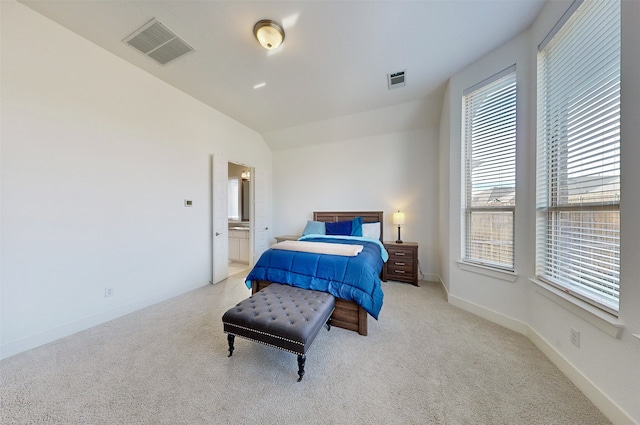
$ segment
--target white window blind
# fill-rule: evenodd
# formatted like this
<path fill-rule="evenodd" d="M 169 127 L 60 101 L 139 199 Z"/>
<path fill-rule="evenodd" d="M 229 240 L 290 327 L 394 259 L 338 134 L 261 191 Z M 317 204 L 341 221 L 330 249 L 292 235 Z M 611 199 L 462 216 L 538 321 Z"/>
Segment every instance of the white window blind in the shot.
<path fill-rule="evenodd" d="M 516 78 L 515 67 L 512 67 L 465 91 L 463 101 L 465 149 L 465 237 L 464 260 L 502 269 L 514 270 L 514 237 L 516 150 Z"/>
<path fill-rule="evenodd" d="M 541 49 L 538 55 L 538 134 L 537 174 L 537 250 L 536 273 L 540 279 L 559 287 L 569 293 L 614 314 L 618 311 L 619 290 L 620 228 L 619 216 L 620 188 L 620 1 L 584 1 Z"/>

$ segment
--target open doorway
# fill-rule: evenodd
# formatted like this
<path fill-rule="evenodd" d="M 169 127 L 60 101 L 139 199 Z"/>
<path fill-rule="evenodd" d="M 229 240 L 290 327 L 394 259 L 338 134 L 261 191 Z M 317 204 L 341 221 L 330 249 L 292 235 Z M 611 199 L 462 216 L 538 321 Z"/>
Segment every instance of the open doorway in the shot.
<path fill-rule="evenodd" d="M 251 260 L 251 252 L 253 228 L 252 218 L 252 168 L 246 165 L 228 162 L 228 232 L 229 238 L 228 242 L 229 264 L 228 274 L 233 275 L 248 271 Z"/>
<path fill-rule="evenodd" d="M 251 166 L 228 161 L 224 154 L 214 153 L 211 157 L 211 196 L 212 204 L 211 208 L 212 242 L 211 252 L 212 256 L 212 276 L 211 283 L 215 284 L 224 280 L 229 276 L 229 238 L 230 228 L 249 226 L 248 237 L 249 256 L 248 264 L 244 265 L 247 269 L 254 264 L 257 258 L 267 249 L 270 235 L 269 230 L 269 185 L 270 179 L 269 170 L 262 168 L 257 169 Z M 229 167 L 241 166 L 238 183 L 239 192 L 242 186 L 242 171 L 249 171 L 244 180 L 248 182 L 248 188 L 245 192 L 245 201 L 238 199 L 238 213 L 234 213 L 234 220 L 229 221 Z M 242 208 L 246 205 L 247 214 L 244 220 L 241 214 Z"/>

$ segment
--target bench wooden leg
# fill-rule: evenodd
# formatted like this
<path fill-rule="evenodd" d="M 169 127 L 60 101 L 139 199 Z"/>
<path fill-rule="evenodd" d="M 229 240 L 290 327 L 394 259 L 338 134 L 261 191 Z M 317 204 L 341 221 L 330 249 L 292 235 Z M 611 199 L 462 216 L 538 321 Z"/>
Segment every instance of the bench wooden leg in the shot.
<path fill-rule="evenodd" d="M 231 357 L 233 353 L 234 349 L 234 343 L 235 335 L 231 334 L 228 334 L 227 338 L 229 347 L 229 353 L 228 357 Z"/>
<path fill-rule="evenodd" d="M 298 355 L 297 359 L 299 368 L 298 372 L 299 378 L 297 382 L 301 381 L 305 373 L 304 368 L 306 360 L 306 356 L 304 355 Z"/>

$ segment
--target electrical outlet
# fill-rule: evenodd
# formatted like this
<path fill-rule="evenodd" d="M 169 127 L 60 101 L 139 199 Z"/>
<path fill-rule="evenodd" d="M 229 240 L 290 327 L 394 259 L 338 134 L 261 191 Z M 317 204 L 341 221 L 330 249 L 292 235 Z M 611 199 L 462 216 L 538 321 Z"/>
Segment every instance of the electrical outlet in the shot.
<path fill-rule="evenodd" d="M 111 287 L 105 287 L 104 295 L 105 297 L 109 297 L 113 296 L 113 288 Z"/>
<path fill-rule="evenodd" d="M 571 328 L 571 335 L 570 337 L 571 343 L 577 347 L 580 347 L 580 333 L 578 330 Z"/>

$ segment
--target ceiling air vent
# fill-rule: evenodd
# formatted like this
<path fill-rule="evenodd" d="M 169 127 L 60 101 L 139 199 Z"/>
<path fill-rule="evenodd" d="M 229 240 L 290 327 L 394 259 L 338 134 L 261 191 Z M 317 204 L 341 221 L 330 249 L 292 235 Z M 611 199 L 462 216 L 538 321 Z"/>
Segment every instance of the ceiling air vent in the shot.
<path fill-rule="evenodd" d="M 399 72 L 387 74 L 388 80 L 388 86 L 389 90 L 396 88 L 402 87 L 406 86 L 405 71 L 399 71 Z"/>
<path fill-rule="evenodd" d="M 184 41 L 160 22 L 154 18 L 148 22 L 123 40 L 123 42 L 137 50 L 161 65 L 165 65 L 194 50 L 191 46 Z"/>

